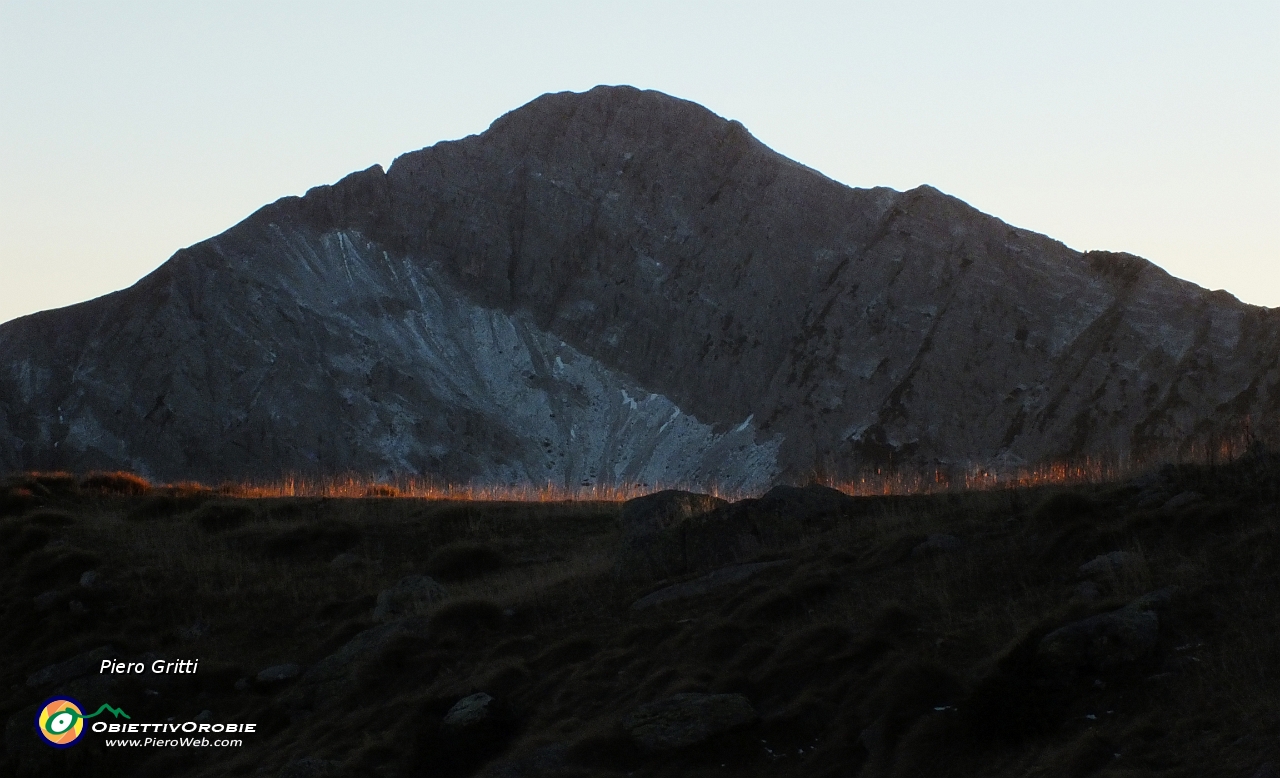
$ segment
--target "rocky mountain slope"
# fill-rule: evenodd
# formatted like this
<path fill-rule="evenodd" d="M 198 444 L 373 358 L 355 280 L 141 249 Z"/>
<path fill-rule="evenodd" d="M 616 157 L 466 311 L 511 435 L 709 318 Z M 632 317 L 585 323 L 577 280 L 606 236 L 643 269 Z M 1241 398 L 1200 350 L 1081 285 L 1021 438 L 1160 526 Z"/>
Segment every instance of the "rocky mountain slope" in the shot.
<path fill-rule="evenodd" d="M 584 94 L 548 94 L 499 119 L 484 134 L 442 143 L 265 207 L 223 234 L 182 251 L 132 288 L 76 306 L 26 317 L 0 327 L 0 469 L 124 467 L 163 479 L 346 473 L 430 475 L 457 482 L 684 483 L 753 490 L 774 481 L 892 461 L 908 465 L 1032 462 L 1091 454 L 1123 454 L 1233 431 L 1248 417 L 1264 433 L 1277 405 L 1280 317 L 1178 279 L 1131 255 L 1075 251 L 1044 236 L 1011 227 L 927 186 L 906 192 L 845 187 L 762 146 L 738 123 L 661 93 L 602 86 Z"/>

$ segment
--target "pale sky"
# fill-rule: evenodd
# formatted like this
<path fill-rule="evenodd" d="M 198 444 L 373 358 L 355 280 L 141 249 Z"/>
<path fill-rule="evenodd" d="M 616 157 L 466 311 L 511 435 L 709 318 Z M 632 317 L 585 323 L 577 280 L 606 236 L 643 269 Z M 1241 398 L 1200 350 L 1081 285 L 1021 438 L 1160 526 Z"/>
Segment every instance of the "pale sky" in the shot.
<path fill-rule="evenodd" d="M 1280 307 L 1280 1 L 1260 2 L 800 2 L 360 2 L 0 0 L 0 321 L 126 288 L 183 247 L 219 233 L 267 203 L 433 143 L 481 132 L 498 116 L 544 93 L 618 83 L 661 90 L 740 121 L 767 145 L 848 185 L 907 189 L 925 182 L 1020 227 L 1048 234 L 1079 250 L 1106 249 L 1140 254 L 1179 276 L 1257 304 Z"/>

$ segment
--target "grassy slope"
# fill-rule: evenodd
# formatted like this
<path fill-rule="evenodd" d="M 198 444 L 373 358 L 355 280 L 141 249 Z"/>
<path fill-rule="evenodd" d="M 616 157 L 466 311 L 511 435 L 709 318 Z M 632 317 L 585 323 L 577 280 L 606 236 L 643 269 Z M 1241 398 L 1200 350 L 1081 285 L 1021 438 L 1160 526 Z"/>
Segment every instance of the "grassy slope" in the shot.
<path fill-rule="evenodd" d="M 796 775 L 1251 775 L 1264 760 L 1279 761 L 1280 599 L 1278 594 L 1280 459 L 1257 455 L 1225 467 L 1171 469 L 1167 495 L 1194 489 L 1205 497 L 1178 508 L 1138 507 L 1139 489 L 1129 486 L 861 499 L 850 510 L 807 527 L 798 541 L 763 558 L 790 560 L 739 585 L 636 613 L 628 605 L 664 582 L 619 583 L 613 573 L 618 540 L 617 504 L 447 503 L 405 499 L 238 500 L 194 491 L 114 496 L 56 479 L 11 481 L 0 500 L 0 721 L 9 721 L 0 775 L 274 775 L 299 758 L 323 759 L 333 775 Z M 140 721 L 189 720 L 207 708 L 217 721 L 257 721 L 261 730 L 237 750 L 105 749 L 95 737 L 61 753 L 35 743 L 28 722 L 35 706 L 56 688 L 25 685 L 40 668 L 108 643 L 123 657 L 200 658 L 196 676 L 125 678 L 108 687 L 96 673 L 61 687 L 93 707 L 110 701 Z M 1179 586 L 1153 655 L 1106 672 L 1051 673 L 1034 661 L 1034 647 L 1047 631 L 1167 585 Z M 235 684 L 283 661 L 311 666 L 369 627 L 376 594 L 406 575 L 433 571 L 453 579 L 427 630 L 399 635 L 349 666 L 346 682 L 307 696 L 302 685 Z M 742 692 L 761 715 L 759 722 L 682 753 L 648 754 L 631 744 L 619 722 L 637 705 L 683 691 Z M 478 690 L 494 695 L 498 724 L 471 738 L 443 735 L 439 721 L 456 700 Z M 1132 552 L 1137 564 L 1100 582 L 1100 599 L 1074 598 L 1080 563 L 1115 549 Z M 956 535 L 964 546 L 948 553 L 912 556 L 911 549 L 933 531 Z M 360 562 L 335 570 L 329 560 L 345 551 Z M 90 568 L 100 576 L 87 590 L 76 582 Z"/>

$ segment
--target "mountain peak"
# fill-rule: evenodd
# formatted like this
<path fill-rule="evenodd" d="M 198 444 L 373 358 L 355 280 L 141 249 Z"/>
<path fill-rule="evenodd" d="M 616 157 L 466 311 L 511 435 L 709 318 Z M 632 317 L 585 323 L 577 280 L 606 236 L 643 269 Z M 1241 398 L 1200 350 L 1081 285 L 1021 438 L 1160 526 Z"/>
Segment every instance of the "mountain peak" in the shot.
<path fill-rule="evenodd" d="M 932 467 L 1130 454 L 1232 432 L 1246 415 L 1273 420 L 1280 320 L 1157 271 L 1140 258 L 1098 252 L 1082 255 L 1047 237 L 1016 229 L 926 185 L 907 192 L 849 188 L 766 148 L 741 126 L 689 101 L 630 87 L 598 87 L 587 92 L 546 94 L 496 120 L 485 133 L 434 145 L 266 207 L 225 233 L 181 252 L 148 279 L 107 299 L 0 326 L 0 467 L 35 469 L 127 468 L 166 479 L 260 477 L 289 473 L 416 474 L 455 481 L 684 484 L 759 489 L 775 481 L 893 464 Z"/>

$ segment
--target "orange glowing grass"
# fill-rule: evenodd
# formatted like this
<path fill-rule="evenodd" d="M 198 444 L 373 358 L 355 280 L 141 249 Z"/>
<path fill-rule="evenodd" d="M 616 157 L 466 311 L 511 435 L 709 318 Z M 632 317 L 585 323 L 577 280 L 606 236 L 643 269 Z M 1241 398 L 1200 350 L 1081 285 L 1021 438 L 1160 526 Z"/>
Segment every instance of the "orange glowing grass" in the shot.
<path fill-rule="evenodd" d="M 1207 464 L 1227 462 L 1240 457 L 1256 441 L 1246 424 L 1241 434 L 1197 446 L 1184 444 L 1175 450 L 1153 451 L 1142 457 L 1087 457 L 1080 461 L 1018 466 L 976 466 L 936 469 L 931 473 L 881 469 L 861 472 L 849 477 L 829 477 L 809 479 L 855 496 L 921 495 L 948 492 L 1110 483 L 1130 478 L 1170 462 Z M 172 493 L 215 492 L 229 497 L 258 498 L 324 497 L 329 498 L 403 498 L 449 501 L 490 502 L 620 502 L 670 487 L 711 494 L 731 501 L 759 495 L 748 491 L 703 484 L 595 484 L 572 487 L 558 484 L 445 484 L 426 478 L 403 477 L 390 479 L 348 475 L 324 478 L 292 476 L 273 481 L 226 483 L 212 489 L 196 482 L 183 482 L 155 488 Z M 122 494 L 141 494 L 153 487 L 144 480 L 129 473 L 93 473 L 80 481 L 81 488 L 100 489 Z M 26 477 L 75 484 L 74 477 L 66 473 L 29 473 Z M 21 475 L 13 488 L 20 486 Z"/>
<path fill-rule="evenodd" d="M 1133 477 L 1168 462 L 1227 462 L 1243 454 L 1252 440 L 1242 437 L 1192 449 L 1185 447 L 1174 455 L 1153 454 L 1139 458 L 1111 458 L 1087 457 L 1080 461 L 1010 467 L 976 466 L 926 473 L 878 470 L 864 472 L 850 478 L 822 478 L 813 480 L 854 496 L 918 495 L 948 492 L 1110 483 Z M 377 497 L 486 502 L 553 502 L 576 501 L 620 502 L 667 488 L 678 488 L 707 493 L 730 500 L 760 495 L 745 491 L 704 485 L 675 484 L 667 485 L 641 483 L 584 485 L 575 487 L 554 484 L 476 485 L 442 484 L 425 479 L 403 478 L 388 482 L 351 475 L 338 478 L 318 479 L 290 477 L 270 482 L 222 485 L 218 490 L 231 496 L 264 498 L 302 497 L 357 498 Z"/>

